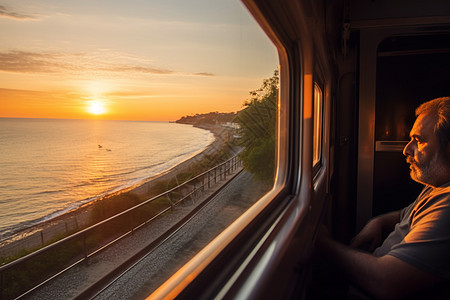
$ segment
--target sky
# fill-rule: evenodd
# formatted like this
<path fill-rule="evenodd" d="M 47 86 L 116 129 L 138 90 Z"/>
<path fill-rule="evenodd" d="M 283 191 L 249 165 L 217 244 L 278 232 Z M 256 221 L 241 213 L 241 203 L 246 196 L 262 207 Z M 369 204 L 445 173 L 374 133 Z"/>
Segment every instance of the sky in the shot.
<path fill-rule="evenodd" d="M 50 0 L 0 0 L 0 117 L 55 118 L 173 121 L 183 116 L 214 111 L 229 112 L 240 110 L 244 101 L 249 98 L 249 92 L 260 87 L 263 79 L 271 77 L 279 63 L 276 48 L 262 31 L 241 2 L 237 0 L 83 0 L 72 1 Z"/>

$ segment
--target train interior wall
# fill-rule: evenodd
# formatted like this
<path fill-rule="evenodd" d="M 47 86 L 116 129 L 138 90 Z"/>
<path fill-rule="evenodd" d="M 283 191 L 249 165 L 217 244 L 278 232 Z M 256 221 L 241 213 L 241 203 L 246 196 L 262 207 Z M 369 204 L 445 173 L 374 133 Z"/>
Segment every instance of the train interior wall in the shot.
<path fill-rule="evenodd" d="M 375 103 L 371 112 L 374 116 L 373 132 L 362 133 L 374 136 L 372 155 L 374 160 L 371 169 L 371 199 L 367 199 L 372 216 L 403 207 L 415 199 L 422 187 L 410 179 L 408 166 L 402 153 L 402 148 L 409 139 L 409 132 L 415 120 L 414 111 L 419 104 L 429 99 L 450 95 L 450 87 L 447 74 L 450 62 L 450 27 L 444 24 L 417 24 L 413 22 L 423 22 L 416 17 L 421 14 L 433 20 L 433 15 L 449 14 L 450 5 L 441 1 L 419 1 L 412 6 L 404 1 L 391 2 L 387 1 L 344 1 L 341 8 L 343 12 L 342 24 L 336 25 L 341 27 L 341 46 L 333 58 L 337 73 L 335 151 L 335 173 L 333 179 L 333 199 L 330 210 L 332 227 L 335 237 L 345 243 L 357 232 L 356 219 L 358 201 L 363 203 L 365 199 L 357 199 L 357 186 L 359 181 L 364 180 L 358 172 L 358 147 L 366 146 L 358 139 L 358 122 L 366 117 L 358 112 L 366 99 L 360 98 L 360 74 L 373 70 L 361 69 L 360 54 L 361 31 L 368 29 L 364 26 L 372 26 L 374 31 L 384 29 L 386 37 L 376 44 L 375 81 L 374 95 Z M 396 149 L 376 149 L 376 142 L 400 142 Z M 409 23 L 405 25 L 391 21 L 396 18 L 407 18 Z"/>
<path fill-rule="evenodd" d="M 363 1 L 343 1 L 341 8 L 342 14 L 335 26 L 342 27 L 340 47 L 329 57 L 336 70 L 335 114 L 335 162 L 331 188 L 332 196 L 324 221 L 332 231 L 332 235 L 341 242 L 348 243 L 358 230 L 357 221 L 358 215 L 357 206 L 362 202 L 370 207 L 371 216 L 402 208 L 413 201 L 423 187 L 410 179 L 408 166 L 402 151 L 403 147 L 409 139 L 409 133 L 415 119 L 414 111 L 419 104 L 436 97 L 450 96 L 450 88 L 448 72 L 450 68 L 450 2 L 440 1 L 417 1 L 413 3 L 406 1 Z M 366 99 L 360 98 L 362 86 L 360 80 L 361 74 L 368 71 L 376 73 L 373 92 L 374 102 L 371 112 L 374 117 L 373 132 L 364 133 L 373 135 L 373 145 L 369 145 L 373 161 L 370 177 L 371 192 L 369 199 L 358 199 L 357 190 L 359 181 L 364 180 L 358 172 L 358 150 L 362 145 L 362 141 L 358 140 L 359 130 L 358 125 L 361 120 L 369 122 L 365 115 L 360 115 L 360 108 Z M 327 272 L 328 266 L 320 264 L 314 265 L 310 287 L 306 299 L 316 299 L 317 295 L 338 297 L 340 291 L 340 275 Z M 385 37 L 376 44 L 374 70 L 368 70 L 361 67 L 361 39 L 362 31 L 369 32 L 373 29 L 375 34 L 384 30 Z M 387 142 L 397 146 L 392 148 L 377 149 L 377 142 Z"/>
<path fill-rule="evenodd" d="M 409 132 L 415 120 L 414 111 L 421 103 L 431 99 L 450 95 L 450 87 L 448 83 L 448 72 L 450 65 L 450 34 L 426 34 L 422 35 L 388 38 L 380 44 L 377 57 L 377 80 L 375 118 L 375 141 L 397 141 L 403 146 L 400 142 L 409 140 Z M 398 150 L 384 151 L 375 150 L 374 169 L 373 215 L 378 215 L 385 212 L 399 209 L 414 201 L 423 186 L 409 179 L 409 167 L 406 163 L 400 146 Z"/>

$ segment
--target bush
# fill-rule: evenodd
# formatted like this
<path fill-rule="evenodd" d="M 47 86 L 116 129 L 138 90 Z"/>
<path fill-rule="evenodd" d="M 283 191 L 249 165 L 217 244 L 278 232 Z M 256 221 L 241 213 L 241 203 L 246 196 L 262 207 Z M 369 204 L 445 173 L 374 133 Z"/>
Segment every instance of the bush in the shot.
<path fill-rule="evenodd" d="M 279 79 L 278 76 L 278 71 L 275 71 L 273 77 L 264 80 L 261 88 L 257 90 L 250 92 L 251 99 L 244 103 L 245 108 L 238 113 L 236 121 L 240 126 L 241 145 L 246 148 L 241 155 L 241 159 L 245 168 L 255 176 L 255 178 L 265 182 L 273 182 L 275 174 L 275 159 L 276 131 L 278 88 Z"/>

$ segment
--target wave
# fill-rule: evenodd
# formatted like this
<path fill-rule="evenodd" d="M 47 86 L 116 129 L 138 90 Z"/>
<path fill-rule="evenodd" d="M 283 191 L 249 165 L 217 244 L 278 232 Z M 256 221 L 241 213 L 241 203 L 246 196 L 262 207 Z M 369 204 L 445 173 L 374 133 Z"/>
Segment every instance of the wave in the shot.
<path fill-rule="evenodd" d="M 54 194 L 59 193 L 64 191 L 63 189 L 60 189 L 56 190 L 48 190 L 42 191 L 35 193 L 33 194 L 37 196 L 43 195 L 52 194 Z"/>
<path fill-rule="evenodd" d="M 65 213 L 104 196 L 130 187 L 164 172 L 202 152 L 214 139 L 212 133 L 202 129 L 170 123 L 156 122 L 126 122 L 122 121 L 94 122 L 55 120 L 40 122 L 24 119 L 23 124 L 15 128 L 13 123 L 10 128 L 17 140 L 9 140 L 0 157 L 0 181 L 5 192 L 0 198 L 0 209 L 12 208 L 16 210 L 10 220 L 4 219 L 0 225 L 0 239 Z M 98 151 L 98 145 L 108 145 L 113 151 Z M 11 136 L 12 132 L 3 132 L 0 128 L 0 138 Z M 18 147 L 24 143 L 28 147 Z M 15 120 L 16 125 L 22 122 Z M 153 157 L 151 153 L 159 154 Z"/>

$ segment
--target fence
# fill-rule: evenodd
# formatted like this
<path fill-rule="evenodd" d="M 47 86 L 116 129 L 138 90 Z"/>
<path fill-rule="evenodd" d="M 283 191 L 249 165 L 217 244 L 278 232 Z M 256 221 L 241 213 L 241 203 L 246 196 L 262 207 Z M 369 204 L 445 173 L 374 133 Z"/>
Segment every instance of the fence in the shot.
<path fill-rule="evenodd" d="M 79 216 L 73 216 L 62 221 L 56 222 L 50 226 L 41 230 L 22 236 L 18 236 L 12 241 L 7 241 L 3 242 L 4 246 L 0 244 L 0 257 L 13 257 L 18 255 L 22 252 L 43 247 L 59 237 L 68 235 L 88 226 L 89 218 L 83 214 Z"/>
<path fill-rule="evenodd" d="M 187 200 L 195 201 L 196 197 L 214 184 L 228 179 L 242 164 L 237 155 L 207 171 L 169 190 L 105 220 L 71 235 L 32 253 L 0 267 L 0 299 L 13 299 L 20 296 L 46 281 L 56 276 L 85 260 L 102 250 L 113 244 L 120 239 L 130 234 L 135 230 L 148 223 L 170 210 L 180 203 Z M 41 244 L 45 242 L 42 234 L 41 234 Z"/>

